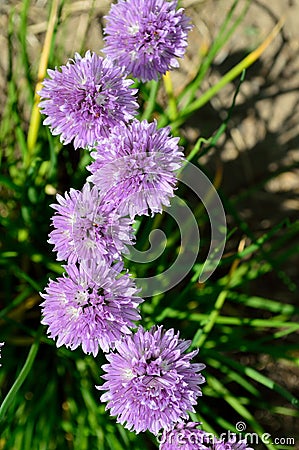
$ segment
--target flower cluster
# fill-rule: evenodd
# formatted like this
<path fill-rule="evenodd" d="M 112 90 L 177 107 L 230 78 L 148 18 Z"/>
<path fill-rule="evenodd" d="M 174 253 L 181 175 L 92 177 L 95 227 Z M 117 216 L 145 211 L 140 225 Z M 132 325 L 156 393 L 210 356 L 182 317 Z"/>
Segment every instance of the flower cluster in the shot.
<path fill-rule="evenodd" d="M 103 51 L 120 66 L 124 66 L 127 72 L 142 81 L 157 80 L 159 76 L 164 74 L 169 70 L 179 66 L 177 59 L 183 57 L 187 44 L 187 35 L 191 27 L 189 19 L 184 14 L 183 9 L 177 9 L 177 0 L 172 1 L 158 0 L 119 0 L 117 4 L 113 4 L 107 18 L 107 24 L 104 30 L 106 44 Z"/>
<path fill-rule="evenodd" d="M 57 346 L 65 345 L 73 350 L 81 345 L 84 353 L 91 353 L 96 356 L 100 346 L 104 352 L 108 352 L 123 335 L 131 332 L 130 328 L 134 327 L 134 322 L 140 319 L 137 307 L 143 299 L 136 295 L 137 291 L 132 279 L 126 274 L 119 273 L 115 267 L 110 267 L 105 263 L 94 264 L 90 267 L 83 265 L 77 266 L 73 264 L 65 267 L 66 274 L 55 281 L 50 280 L 45 294 L 41 294 L 45 300 L 42 304 L 43 319 L 42 324 L 49 326 L 48 333 L 51 338 L 57 338 Z"/>
<path fill-rule="evenodd" d="M 114 128 L 106 139 L 102 139 L 91 154 L 95 161 L 88 168 L 92 174 L 88 179 L 94 183 L 99 189 L 106 192 L 106 198 L 117 207 L 118 213 L 122 215 L 128 215 L 133 218 L 137 215 L 145 215 L 150 210 L 152 214 L 162 212 L 163 206 L 169 206 L 169 199 L 172 195 L 176 182 L 175 171 L 181 167 L 183 157 L 182 148 L 178 146 L 179 138 L 169 136 L 170 128 L 157 129 L 157 122 L 149 123 L 145 120 L 141 122 L 135 119 L 129 126 L 122 124 Z"/>
<path fill-rule="evenodd" d="M 57 260 L 66 260 L 70 263 L 85 261 L 93 261 L 100 262 L 104 259 L 107 263 L 111 263 L 116 260 L 121 260 L 121 253 L 126 251 L 126 245 L 133 243 L 134 239 L 133 230 L 131 221 L 127 218 L 119 216 L 114 208 L 107 202 L 105 197 L 96 187 L 86 183 L 81 191 L 72 189 L 65 196 L 57 195 L 57 204 L 50 205 L 56 212 L 52 219 L 52 224 L 54 229 L 50 234 L 49 243 L 54 244 L 54 250 L 57 251 Z"/>
<path fill-rule="evenodd" d="M 133 80 L 126 77 L 132 75 L 142 81 L 157 80 L 170 69 L 178 66 L 177 58 L 183 56 L 187 45 L 187 35 L 192 25 L 182 9 L 177 9 L 177 0 L 118 0 L 106 18 L 104 58 L 88 50 L 84 56 L 77 55 L 64 66 L 48 71 L 49 78 L 45 79 L 40 94 L 40 108 L 53 135 L 59 135 L 63 144 L 73 143 L 75 149 L 80 148 L 90 151 L 92 162 L 87 168 L 90 173 L 81 191 L 73 188 L 63 194 L 57 194 L 56 203 L 50 206 L 55 210 L 48 242 L 54 246 L 58 261 L 65 261 L 63 276 L 50 281 L 42 294 L 42 324 L 48 325 L 48 335 L 55 340 L 58 347 L 64 345 L 72 350 L 81 347 L 83 352 L 96 356 L 101 348 L 109 362 L 103 366 L 105 382 L 98 389 L 104 391 L 101 398 L 117 421 L 136 433 L 148 430 L 157 436 L 162 429 L 167 434 L 160 448 L 166 450 L 175 448 L 194 449 L 187 441 L 183 446 L 173 442 L 173 437 L 180 433 L 187 437 L 194 431 L 193 423 L 185 423 L 202 393 L 200 387 L 205 380 L 201 373 L 205 364 L 191 362 L 199 350 L 186 352 L 191 342 L 179 338 L 179 333 L 159 326 L 146 330 L 141 326 L 134 332 L 140 317 L 139 306 L 143 300 L 139 295 L 134 280 L 124 268 L 122 256 L 134 242 L 133 223 L 136 216 L 161 213 L 164 206 L 169 206 L 177 181 L 176 171 L 183 165 L 183 153 L 176 137 L 172 137 L 168 127 L 159 129 L 156 121 L 140 121 L 135 118 L 138 106 Z M 236 447 L 223 447 L 219 444 L 214 450 L 237 450 Z M 244 445 L 237 449 L 246 450 Z"/>
<path fill-rule="evenodd" d="M 205 382 L 204 377 L 198 372 L 204 369 L 204 365 L 189 362 L 198 352 L 183 353 L 189 346 L 191 342 L 179 339 L 179 333 L 175 333 L 173 329 L 163 330 L 162 326 L 154 327 L 147 331 L 140 327 L 134 335 L 127 337 L 115 344 L 117 353 L 112 353 L 107 356 L 109 363 L 102 368 L 108 373 L 102 377 L 107 381 L 97 389 L 108 391 L 101 396 L 101 401 L 109 401 L 107 406 L 113 416 L 117 416 L 117 421 L 137 433 L 148 430 L 156 434 L 162 429 L 171 429 L 174 423 L 184 418 L 188 418 L 187 411 L 195 412 L 193 407 L 201 393 L 199 385 Z"/>
<path fill-rule="evenodd" d="M 108 135 L 110 130 L 120 122 L 127 122 L 135 116 L 138 105 L 135 98 L 136 89 L 131 89 L 132 80 L 126 79 L 123 68 L 114 65 L 111 60 L 102 58 L 96 54 L 87 51 L 84 58 L 77 53 L 73 59 L 60 69 L 48 70 L 49 79 L 44 80 L 42 89 L 39 93 L 42 99 L 40 104 L 41 112 L 48 117 L 44 120 L 44 125 L 49 125 L 53 135 L 60 135 L 61 142 L 65 144 L 73 142 L 75 148 L 92 146 L 104 136 Z"/>
<path fill-rule="evenodd" d="M 156 122 L 140 121 L 135 118 L 138 106 L 136 95 L 137 89 L 132 88 L 133 80 L 126 78 L 129 70 L 125 64 L 110 56 L 103 58 L 88 50 L 83 57 L 78 54 L 65 65 L 48 71 L 49 78 L 44 79 L 40 93 L 40 110 L 46 117 L 43 124 L 49 125 L 52 134 L 59 135 L 63 144 L 73 143 L 74 148 L 81 148 L 91 151 L 92 162 L 87 168 L 90 174 L 81 190 L 72 188 L 63 194 L 57 194 L 56 203 L 51 205 L 55 212 L 52 218 L 52 228 L 48 242 L 54 246 L 58 261 L 65 261 L 63 277 L 50 282 L 42 296 L 45 300 L 42 304 L 43 324 L 48 325 L 48 335 L 57 341 L 57 345 L 65 345 L 73 350 L 80 345 L 85 353 L 97 354 L 99 347 L 106 352 L 114 348 L 116 341 L 131 332 L 140 317 L 138 309 L 141 299 L 136 296 L 137 289 L 132 278 L 123 269 L 122 256 L 134 242 L 133 223 L 136 216 L 160 213 L 165 206 L 169 206 L 177 182 L 176 171 L 183 165 L 183 149 L 178 145 L 179 138 L 171 136 L 169 127 L 159 129 Z M 145 39 L 141 46 L 145 52 L 142 58 L 145 67 L 139 70 L 149 73 L 144 78 L 157 79 L 158 75 L 174 66 L 174 57 L 182 56 L 186 45 L 186 38 L 190 25 L 182 9 L 176 10 L 176 3 L 162 0 L 136 0 L 126 2 L 125 9 L 129 26 L 138 26 Z M 120 14 L 125 3 L 121 0 L 117 5 L 112 5 L 111 12 L 112 22 L 115 14 Z M 154 44 L 148 33 L 155 41 L 155 57 L 153 61 L 151 50 Z M 107 33 L 111 22 L 108 15 L 107 20 Z M 108 40 L 106 50 L 109 54 Z"/>

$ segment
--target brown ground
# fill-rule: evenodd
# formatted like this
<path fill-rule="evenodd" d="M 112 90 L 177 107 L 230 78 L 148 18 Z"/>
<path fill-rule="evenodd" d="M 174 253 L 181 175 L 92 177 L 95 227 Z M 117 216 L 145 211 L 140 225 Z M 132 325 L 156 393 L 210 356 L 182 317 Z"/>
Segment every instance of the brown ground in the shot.
<path fill-rule="evenodd" d="M 211 85 L 259 44 L 284 14 L 286 20 L 283 30 L 257 63 L 247 71 L 246 78 L 237 100 L 237 106 L 227 133 L 224 146 L 219 145 L 220 158 L 223 162 L 225 191 L 231 193 L 253 185 L 280 168 L 299 163 L 299 147 L 299 79 L 298 75 L 299 61 L 298 51 L 299 47 L 299 3 L 286 0 L 252 1 L 245 20 L 230 41 L 217 57 L 212 75 L 206 82 L 206 86 Z M 253 209 L 256 222 L 262 224 L 263 218 L 267 218 L 265 227 L 269 226 L 271 215 L 275 212 L 274 223 L 286 216 L 298 217 L 299 201 L 299 173 L 298 168 L 283 173 L 267 183 L 266 189 L 259 193 Z M 193 4 L 197 18 L 196 27 L 190 37 L 193 44 L 199 46 L 205 41 L 210 42 L 231 2 L 227 1 L 206 1 Z M 233 83 L 211 102 L 212 111 L 218 113 L 218 119 L 215 124 L 214 129 L 221 120 L 226 109 L 230 104 L 235 87 Z M 206 127 L 199 120 L 197 125 L 191 124 L 191 131 L 196 138 L 196 128 L 199 132 Z M 246 212 L 250 215 L 248 203 Z"/>

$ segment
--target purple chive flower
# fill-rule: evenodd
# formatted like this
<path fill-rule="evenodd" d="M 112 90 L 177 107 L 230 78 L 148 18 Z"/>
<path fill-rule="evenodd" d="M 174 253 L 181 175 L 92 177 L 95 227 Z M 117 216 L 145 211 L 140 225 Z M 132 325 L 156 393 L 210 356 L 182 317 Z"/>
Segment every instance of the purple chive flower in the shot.
<path fill-rule="evenodd" d="M 104 264 L 90 266 L 88 274 L 82 266 L 71 265 L 65 266 L 66 274 L 55 281 L 50 280 L 48 285 L 45 289 L 46 293 L 41 294 L 45 301 L 41 304 L 43 318 L 41 323 L 48 326 L 48 336 L 53 339 L 57 338 L 56 347 L 64 345 L 72 350 L 81 345 L 84 352 L 96 356 L 100 346 L 104 352 L 108 352 L 123 335 L 131 333 L 130 328 L 135 326 L 134 322 L 141 318 L 137 308 L 142 299 L 136 295 L 137 289 L 133 281 L 128 274 L 117 274 L 116 270 Z"/>
<path fill-rule="evenodd" d="M 180 423 L 175 425 L 173 429 L 169 430 L 164 430 L 161 436 L 159 436 L 159 441 L 160 445 L 159 450 L 177 450 L 178 448 L 182 450 L 254 450 L 247 446 L 246 440 L 242 440 L 236 441 L 235 437 L 227 440 L 217 438 L 213 433 L 206 432 L 198 428 L 199 423 L 193 422 L 189 422 L 187 423 Z"/>
<path fill-rule="evenodd" d="M 92 146 L 103 136 L 107 136 L 111 128 L 122 121 L 126 122 L 134 116 L 138 107 L 134 96 L 137 90 L 128 87 L 134 82 L 125 78 L 123 68 L 116 67 L 109 58 L 104 59 L 88 50 L 83 58 L 76 52 L 74 59 L 70 61 L 59 69 L 48 70 L 49 79 L 43 80 L 43 87 L 39 93 L 41 97 L 40 108 L 42 113 L 48 116 L 43 123 L 50 126 L 52 134 L 59 135 L 62 143 L 67 144 L 73 140 L 74 148 Z"/>
<path fill-rule="evenodd" d="M 177 58 L 183 57 L 187 44 L 187 35 L 191 27 L 189 18 L 185 16 L 182 8 L 176 10 L 177 1 L 155 0 L 119 0 L 117 4 L 112 5 L 109 13 L 106 17 L 107 23 L 105 29 L 105 46 L 103 50 L 117 64 L 125 67 L 128 73 L 143 81 L 157 80 L 159 75 L 164 74 L 169 70 L 179 66 Z"/>
<path fill-rule="evenodd" d="M 118 216 L 112 205 L 104 203 L 104 197 L 94 185 L 91 189 L 90 183 L 86 183 L 83 187 L 82 191 L 71 189 L 65 196 L 57 195 L 57 203 L 50 206 L 57 211 L 52 218 L 54 230 L 49 234 L 50 238 L 48 242 L 54 245 L 54 249 L 57 253 L 57 260 L 66 260 L 70 263 L 93 260 L 97 262 L 104 260 L 109 264 L 116 260 L 121 259 L 121 252 L 125 253 L 127 251 L 126 244 L 132 244 L 134 238 L 132 223 L 129 219 Z"/>
<path fill-rule="evenodd" d="M 163 205 L 169 206 L 169 198 L 174 195 L 173 191 L 177 180 L 174 172 L 181 167 L 183 160 L 182 147 L 178 146 L 179 137 L 169 137 L 169 127 L 158 129 L 156 122 L 150 123 L 143 121 L 134 120 L 130 125 L 121 124 L 113 129 L 108 137 L 102 140 L 91 154 L 95 161 L 88 168 L 92 174 L 88 179 L 94 183 L 99 189 L 105 191 L 105 197 L 118 207 L 119 214 L 124 215 L 129 214 L 133 219 L 135 215 L 148 214 L 149 209 L 152 214 L 162 212 Z"/>
<path fill-rule="evenodd" d="M 200 385 L 205 381 L 204 377 L 198 372 L 205 368 L 204 364 L 191 363 L 190 360 L 197 354 L 197 350 L 188 353 L 184 353 L 189 346 L 191 342 L 179 339 L 179 333 L 175 333 L 173 329 L 165 330 L 160 326 L 152 327 L 148 332 L 140 326 L 135 334 L 127 337 L 115 344 L 117 353 L 108 353 L 107 358 L 110 363 L 103 366 L 106 373 L 102 378 L 108 380 L 101 386 L 97 386 L 98 389 L 108 391 L 101 396 L 101 401 L 108 401 L 106 409 L 110 409 L 111 416 L 117 416 L 117 422 L 122 424 L 127 428 L 137 433 L 148 430 L 156 434 L 162 429 L 171 429 L 173 424 L 188 416 L 187 411 L 195 412 L 193 407 L 201 393 Z"/>

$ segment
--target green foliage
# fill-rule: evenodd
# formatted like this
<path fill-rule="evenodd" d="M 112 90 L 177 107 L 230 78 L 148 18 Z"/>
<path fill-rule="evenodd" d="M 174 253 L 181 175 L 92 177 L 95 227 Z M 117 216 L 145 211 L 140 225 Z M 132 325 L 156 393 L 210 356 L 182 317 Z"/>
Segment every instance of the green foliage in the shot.
<path fill-rule="evenodd" d="M 0 218 L 2 233 L 0 252 L 0 341 L 4 341 L 0 373 L 0 450 L 95 450 L 155 449 L 158 445 L 150 434 L 136 435 L 123 429 L 106 413 L 95 385 L 99 384 L 105 357 L 101 354 L 95 359 L 85 355 L 79 350 L 72 352 L 63 348 L 57 349 L 40 325 L 40 294 L 50 277 L 54 278 L 63 272 L 47 242 L 51 212 L 49 205 L 54 201 L 54 194 L 70 188 L 81 188 L 86 177 L 86 166 L 89 156 L 68 146 L 63 147 L 43 126 L 39 128 L 33 151 L 29 151 L 27 137 L 30 118 L 28 112 L 33 107 L 37 68 L 31 64 L 27 48 L 27 14 L 31 4 L 26 0 L 22 6 L 20 20 L 16 20 L 18 11 L 11 9 L 8 31 L 8 49 L 7 94 L 0 127 L 1 153 L 1 185 Z M 292 259 L 299 251 L 299 221 L 285 220 L 261 234 L 251 229 L 238 211 L 241 203 L 252 194 L 252 187 L 232 196 L 223 195 L 219 189 L 226 213 L 230 217 L 226 251 L 215 273 L 203 285 L 197 282 L 209 244 L 209 220 L 201 204 L 195 204 L 193 210 L 201 232 L 201 252 L 191 272 L 179 285 L 144 302 L 142 306 L 143 323 L 146 327 L 156 323 L 181 330 L 182 337 L 192 340 L 192 347 L 201 347 L 198 359 L 206 364 L 206 382 L 193 419 L 202 422 L 205 431 L 235 430 L 236 421 L 246 421 L 247 430 L 261 434 L 265 431 L 256 414 L 256 410 L 264 410 L 273 415 L 295 417 L 298 403 L 292 392 L 274 380 L 268 367 L 282 363 L 291 371 L 298 365 L 298 345 L 295 338 L 299 328 L 298 321 L 299 308 L 295 302 L 299 287 L 286 270 Z M 203 170 L 202 157 L 214 149 L 226 129 L 249 64 L 242 66 L 215 88 L 200 95 L 202 83 L 210 73 L 214 58 L 238 29 L 251 2 L 235 0 L 232 4 L 215 39 L 194 76 L 177 96 L 168 82 L 137 84 L 140 89 L 141 117 L 149 119 L 156 117 L 160 126 L 171 125 L 174 133 L 179 135 L 188 117 L 195 113 L 233 78 L 240 79 L 225 120 L 210 138 L 201 137 L 195 145 L 182 138 L 188 159 Z M 163 272 L 180 250 L 180 236 L 171 218 L 166 213 L 154 219 L 143 217 L 136 226 L 138 248 L 146 248 L 149 232 L 159 227 L 166 233 L 169 242 L 158 262 L 136 265 L 127 261 L 130 272 L 138 276 Z M 50 66 L 63 64 L 54 56 L 62 53 L 63 43 L 56 40 L 63 9 L 61 5 L 51 43 Z M 258 286 L 270 281 L 286 293 L 282 298 L 269 289 L 266 296 L 259 294 Z M 190 194 L 180 187 L 179 194 L 186 202 L 195 202 Z M 263 179 L 253 189 L 262 189 L 268 179 Z M 78 50 L 85 45 L 78 42 Z M 276 446 L 267 444 L 270 450 Z"/>

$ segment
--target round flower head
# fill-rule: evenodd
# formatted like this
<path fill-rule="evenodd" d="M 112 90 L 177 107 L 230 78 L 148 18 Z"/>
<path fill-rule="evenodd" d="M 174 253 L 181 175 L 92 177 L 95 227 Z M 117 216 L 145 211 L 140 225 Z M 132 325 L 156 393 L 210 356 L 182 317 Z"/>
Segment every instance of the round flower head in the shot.
<path fill-rule="evenodd" d="M 134 81 L 126 79 L 122 68 L 114 66 L 110 59 L 104 59 L 96 54 L 87 51 L 84 57 L 75 53 L 75 58 L 59 69 L 48 70 L 49 79 L 43 80 L 43 87 L 39 93 L 41 98 L 40 107 L 42 113 L 48 116 L 43 123 L 50 126 L 52 134 L 60 136 L 62 143 L 66 144 L 74 140 L 73 144 L 75 148 L 92 146 L 103 136 L 107 136 L 110 129 L 120 122 L 130 120 L 135 114 L 137 106 L 134 95 L 137 91 L 129 87 Z"/>
<path fill-rule="evenodd" d="M 197 397 L 202 394 L 199 385 L 205 381 L 202 375 L 197 373 L 206 367 L 202 364 L 197 364 L 189 362 L 198 352 L 183 353 L 189 347 L 190 341 L 179 340 L 179 333 L 175 334 L 173 329 L 164 331 L 162 325 L 145 331 L 141 326 L 134 335 L 124 337 L 122 341 L 116 342 L 115 347 L 118 353 L 111 353 L 106 356 L 110 364 L 103 365 L 103 369 L 107 372 L 103 377 L 107 381 L 101 386 L 97 386 L 98 389 L 108 391 L 101 396 L 101 401 L 108 401 L 107 408 L 113 416 L 117 416 L 117 422 L 122 424 L 127 428 L 137 433 L 148 430 L 156 434 L 162 429 L 171 429 L 173 424 L 188 416 L 187 411 L 194 411 Z"/>
<path fill-rule="evenodd" d="M 109 264 L 116 260 L 121 259 L 121 252 L 127 252 L 125 244 L 132 244 L 133 240 L 133 228 L 129 219 L 117 215 L 112 205 L 104 201 L 104 197 L 94 185 L 91 189 L 90 183 L 86 183 L 81 191 L 71 189 L 65 196 L 57 195 L 57 203 L 50 206 L 57 211 L 52 218 L 54 230 L 49 234 L 50 238 L 48 242 L 54 245 L 54 249 L 57 253 L 57 260 L 66 260 L 70 263 L 93 260 L 97 262 L 104 260 Z"/>
<path fill-rule="evenodd" d="M 41 304 L 43 318 L 41 323 L 48 326 L 48 333 L 50 338 L 57 339 L 57 347 L 64 345 L 72 350 L 81 345 L 84 352 L 96 356 L 100 346 L 105 353 L 125 334 L 131 333 L 129 327 L 134 327 L 134 321 L 141 319 L 137 308 L 142 299 L 136 295 L 137 289 L 128 274 L 117 274 L 117 271 L 105 264 L 89 267 L 88 274 L 82 266 L 71 265 L 65 266 L 66 274 L 55 281 L 50 280 L 48 285 L 45 289 L 46 293 L 40 295 L 46 300 Z"/>
<path fill-rule="evenodd" d="M 106 17 L 107 24 L 104 30 L 105 34 L 105 46 L 103 51 L 119 65 L 125 67 L 128 73 L 143 81 L 157 80 L 159 75 L 164 74 L 169 70 L 179 66 L 176 57 L 183 57 L 187 44 L 187 35 L 191 27 L 189 19 L 183 14 L 183 8 L 176 10 L 177 1 L 155 0 L 119 0 L 117 4 L 113 4 L 109 13 Z"/>
<path fill-rule="evenodd" d="M 180 423 L 175 425 L 173 429 L 169 430 L 164 430 L 162 434 L 159 438 L 160 445 L 159 450 L 237 450 L 252 450 L 247 444 L 245 440 L 236 441 L 235 439 L 230 439 L 227 441 L 217 438 L 214 434 L 206 432 L 198 428 L 199 423 L 193 422 L 186 423 Z"/>
<path fill-rule="evenodd" d="M 91 154 L 95 161 L 88 168 L 92 174 L 88 179 L 94 183 L 99 189 L 105 191 L 105 198 L 110 200 L 114 205 L 118 204 L 118 212 L 122 215 L 129 214 L 133 219 L 135 215 L 148 214 L 149 209 L 152 214 L 162 212 L 163 205 L 169 206 L 169 198 L 174 195 L 173 191 L 177 180 L 174 172 L 181 167 L 183 159 L 182 147 L 178 146 L 179 138 L 169 136 L 169 127 L 158 129 L 156 122 L 150 123 L 143 121 L 134 120 L 129 126 L 122 124 L 112 130 L 108 138 L 102 140 Z"/>

